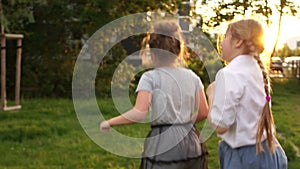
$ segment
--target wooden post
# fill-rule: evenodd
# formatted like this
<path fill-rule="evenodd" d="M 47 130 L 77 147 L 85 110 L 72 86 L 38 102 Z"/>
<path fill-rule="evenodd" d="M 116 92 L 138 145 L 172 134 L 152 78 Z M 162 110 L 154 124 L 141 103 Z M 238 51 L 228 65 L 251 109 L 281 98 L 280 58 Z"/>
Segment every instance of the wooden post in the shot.
<path fill-rule="evenodd" d="M 21 65 L 22 43 L 23 35 L 21 34 L 2 34 L 1 37 L 1 109 L 3 109 L 5 111 L 10 110 L 14 110 L 21 109 L 20 100 L 20 93 Z M 16 68 L 15 87 L 15 105 L 13 106 L 7 106 L 6 97 L 6 40 L 9 39 L 17 39 L 17 49 L 16 64 Z"/>
<path fill-rule="evenodd" d="M 6 40 L 5 35 L 1 35 L 1 109 L 4 109 L 6 106 Z"/>
<path fill-rule="evenodd" d="M 0 108 L 4 110 L 14 110 L 19 109 L 21 108 L 20 103 L 20 87 L 21 67 L 21 54 L 22 50 L 21 50 L 23 34 L 5 34 L 4 27 L 3 19 L 3 15 L 2 0 L 0 0 L 0 26 L 1 32 L 0 36 L 1 40 L 1 103 Z M 17 39 L 17 47 L 16 66 L 16 73 L 15 92 L 15 106 L 11 106 L 7 107 L 6 98 L 6 39 Z"/>
<path fill-rule="evenodd" d="M 22 45 L 22 39 L 18 39 L 17 42 L 17 48 L 16 65 L 16 77 L 15 94 L 15 105 L 20 105 L 20 87 L 21 71 L 21 59 L 22 47 L 21 49 Z"/>

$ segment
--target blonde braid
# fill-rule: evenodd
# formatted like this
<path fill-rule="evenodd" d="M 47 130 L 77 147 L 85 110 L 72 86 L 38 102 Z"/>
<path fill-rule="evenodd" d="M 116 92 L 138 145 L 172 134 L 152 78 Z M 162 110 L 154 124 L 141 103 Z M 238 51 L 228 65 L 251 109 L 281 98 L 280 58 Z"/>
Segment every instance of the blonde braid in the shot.
<path fill-rule="evenodd" d="M 256 141 L 257 146 L 256 149 L 257 153 L 262 152 L 264 151 L 262 146 L 261 141 L 264 131 L 266 131 L 267 137 L 268 147 L 269 145 L 270 150 L 272 153 L 275 152 L 275 148 L 273 140 L 273 134 L 276 134 L 276 131 L 273 131 L 275 125 L 272 113 L 272 110 L 271 110 L 269 101 L 267 101 L 263 109 L 263 111 L 260 120 L 258 124 L 257 134 Z M 267 72 L 259 56 L 260 55 L 254 55 L 255 58 L 262 71 L 263 78 L 264 82 L 264 88 L 266 95 L 266 97 L 270 96 L 271 87 L 270 86 L 270 80 Z"/>

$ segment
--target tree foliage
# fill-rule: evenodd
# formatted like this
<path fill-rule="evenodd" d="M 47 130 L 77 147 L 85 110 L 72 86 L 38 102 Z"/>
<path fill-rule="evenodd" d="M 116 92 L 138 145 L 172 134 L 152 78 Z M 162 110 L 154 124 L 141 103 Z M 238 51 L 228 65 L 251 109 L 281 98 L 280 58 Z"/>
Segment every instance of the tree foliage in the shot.
<path fill-rule="evenodd" d="M 269 18 L 272 14 L 272 10 L 269 4 L 268 0 L 254 0 L 250 1 L 244 0 L 233 0 L 229 1 L 221 0 L 216 0 L 213 5 L 210 1 L 202 1 L 201 8 L 200 6 L 201 14 L 202 18 L 203 16 L 203 21 L 202 26 L 205 26 L 209 28 L 211 27 L 215 27 L 220 25 L 220 23 L 233 20 L 235 17 L 240 16 L 255 15 L 259 15 L 264 18 L 264 20 L 268 23 L 270 23 Z"/>
<path fill-rule="evenodd" d="M 233 19 L 237 16 L 248 17 L 254 16 L 258 16 L 268 27 L 272 24 L 277 23 L 277 33 L 273 35 L 276 37 L 274 43 L 273 49 L 270 58 L 276 54 L 277 44 L 279 39 L 280 33 L 281 22 L 284 15 L 290 15 L 295 16 L 300 8 L 300 6 L 296 6 L 291 0 L 279 0 L 275 1 L 265 0 L 253 0 L 249 1 L 245 0 L 233 0 L 229 1 L 221 0 L 217 0 L 213 6 L 211 11 L 207 6 L 211 6 L 211 2 L 207 1 L 203 1 L 202 4 L 203 7 L 201 9 L 203 10 L 202 15 L 203 19 L 201 27 L 208 28 L 219 26 L 223 22 L 229 21 Z M 270 20 L 270 17 L 275 13 L 279 13 L 278 20 Z M 205 11 L 210 10 L 210 13 Z"/>
<path fill-rule="evenodd" d="M 2 23 L 7 33 L 21 33 L 25 35 L 23 43 L 22 70 L 22 91 L 23 95 L 60 97 L 71 96 L 71 86 L 73 69 L 76 58 L 83 44 L 93 33 L 106 24 L 113 20 L 129 14 L 142 12 L 163 10 L 174 14 L 181 4 L 181 0 L 166 0 L 154 1 L 132 0 L 72 0 L 12 0 L 2 0 L 1 3 L 3 8 Z M 122 51 L 122 45 L 118 45 L 119 47 L 114 48 L 112 53 L 118 57 L 112 56 L 113 61 L 108 59 L 103 62 L 113 62 L 125 55 Z M 13 72 L 14 59 L 14 52 L 8 52 L 8 69 Z M 8 75 L 8 86 L 13 86 L 14 81 L 12 75 Z"/>
<path fill-rule="evenodd" d="M 93 35 L 93 33 L 106 24 L 114 20 L 127 15 L 143 12 L 154 11 L 165 11 L 168 13 L 176 14 L 180 8 L 183 8 L 182 0 L 162 0 L 158 1 L 130 0 L 61 0 L 0 0 L 3 11 L 1 18 L 1 23 L 4 27 L 6 33 L 21 33 L 25 35 L 23 42 L 22 71 L 22 88 L 21 93 L 25 96 L 29 95 L 46 97 L 50 96 L 55 97 L 62 97 L 71 96 L 71 85 L 74 65 L 77 56 L 86 40 Z M 203 0 L 201 7 L 202 12 L 200 16 L 193 16 L 196 18 L 201 18 L 199 25 L 204 31 L 217 26 L 221 23 L 232 19 L 237 15 L 245 15 L 249 13 L 261 15 L 268 24 L 270 22 L 269 17 L 273 13 L 268 0 L 255 0 L 251 1 L 241 0 L 228 0 L 207 1 Z M 128 54 L 124 52 L 124 47 L 121 43 L 112 48 L 108 54 L 112 57 L 105 57 L 101 66 L 107 66 L 109 70 L 113 70 L 111 63 L 117 63 Z M 297 7 L 288 0 L 282 0 L 277 5 L 277 9 L 284 14 L 296 12 Z M 16 48 L 12 42 L 12 47 L 8 48 L 7 55 L 8 72 L 14 72 L 14 57 Z M 7 75 L 9 90 L 13 91 L 14 78 L 13 73 Z M 109 83 L 110 78 L 106 77 L 105 83 Z M 130 25 L 123 24 L 124 29 Z M 103 80 L 102 75 L 99 75 L 99 79 Z M 103 82 L 95 82 L 98 85 Z M 196 65 L 190 65 L 192 68 Z"/>

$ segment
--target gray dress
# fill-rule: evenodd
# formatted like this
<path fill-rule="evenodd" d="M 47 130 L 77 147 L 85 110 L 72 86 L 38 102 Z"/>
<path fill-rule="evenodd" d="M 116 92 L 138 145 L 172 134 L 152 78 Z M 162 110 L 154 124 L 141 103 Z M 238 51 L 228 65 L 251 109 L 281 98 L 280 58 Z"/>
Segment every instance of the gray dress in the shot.
<path fill-rule="evenodd" d="M 144 145 L 144 150 L 142 156 L 142 160 L 140 168 L 147 169 L 149 168 L 156 169 L 166 168 L 171 169 L 182 169 L 186 168 L 191 169 L 201 169 L 201 160 L 203 160 L 201 150 L 199 135 L 191 121 L 193 113 L 197 112 L 197 104 L 196 96 L 203 87 L 202 83 L 199 77 L 189 69 L 178 67 L 161 67 L 147 72 L 143 74 L 139 82 L 136 92 L 141 91 L 148 91 L 152 93 L 152 97 L 150 111 L 151 130 L 146 139 Z"/>

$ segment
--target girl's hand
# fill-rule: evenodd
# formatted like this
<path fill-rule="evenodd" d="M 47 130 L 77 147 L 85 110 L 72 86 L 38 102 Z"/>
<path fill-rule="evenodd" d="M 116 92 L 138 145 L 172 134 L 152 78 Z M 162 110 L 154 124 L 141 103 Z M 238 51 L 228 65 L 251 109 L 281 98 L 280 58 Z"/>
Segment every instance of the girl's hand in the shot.
<path fill-rule="evenodd" d="M 111 127 L 109 123 L 107 122 L 109 121 L 105 121 L 101 122 L 101 123 L 99 127 L 101 132 L 103 133 L 107 133 L 110 129 Z"/>

